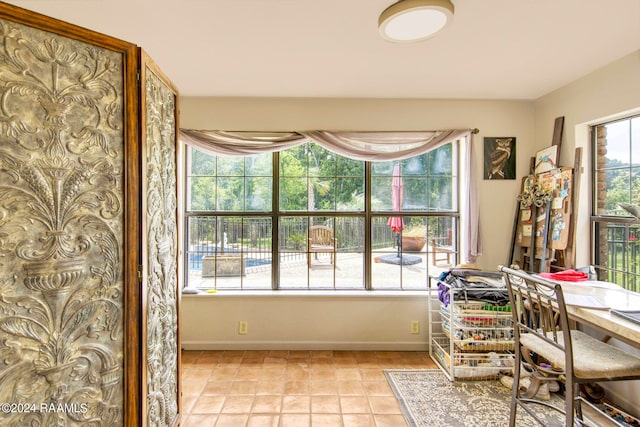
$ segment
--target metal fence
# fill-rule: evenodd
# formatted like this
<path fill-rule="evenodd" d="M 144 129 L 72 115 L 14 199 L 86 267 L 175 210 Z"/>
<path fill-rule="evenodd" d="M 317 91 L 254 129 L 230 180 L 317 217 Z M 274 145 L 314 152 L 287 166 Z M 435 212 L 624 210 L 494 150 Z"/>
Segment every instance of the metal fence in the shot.
<path fill-rule="evenodd" d="M 640 228 L 636 225 L 613 223 L 599 223 L 600 227 L 605 227 L 601 235 L 604 239 L 601 238 L 596 259 L 597 267 L 600 271 L 599 277 L 602 280 L 616 283 L 629 290 L 640 292 Z"/>
<path fill-rule="evenodd" d="M 225 254 L 240 254 L 245 260 L 248 267 L 267 264 L 272 262 L 273 227 L 271 218 L 259 217 L 189 216 L 187 220 L 188 245 L 186 257 L 189 271 L 201 270 L 203 257 Z M 354 216 L 334 217 L 328 216 L 324 217 L 290 216 L 280 218 L 278 229 L 280 262 L 289 262 L 302 261 L 306 258 L 307 246 L 307 230 L 310 225 L 325 225 L 334 229 L 338 244 L 337 252 L 350 253 L 364 252 L 365 246 L 364 218 Z M 386 223 L 387 217 L 376 217 L 371 224 L 371 242 L 372 250 L 394 247 L 397 243 L 397 237 Z M 425 217 L 419 221 L 428 222 L 429 238 L 440 236 L 453 226 L 451 217 Z"/>
<path fill-rule="evenodd" d="M 190 270 L 201 270 L 202 257 L 220 254 L 242 253 L 252 263 L 260 264 L 272 261 L 272 222 L 270 218 L 244 218 L 230 217 L 194 216 L 188 218 L 188 245 L 187 252 L 188 266 Z M 287 217 L 281 219 L 279 226 L 279 251 L 283 262 L 305 259 L 307 248 L 307 231 L 309 223 L 308 217 Z M 315 220 L 313 225 L 326 225 L 335 229 L 335 236 L 339 241 L 337 252 L 364 252 L 364 234 L 363 219 L 355 217 L 341 217 Z M 381 224 L 372 224 L 372 238 L 374 249 L 393 245 L 396 237 L 388 226 Z"/>

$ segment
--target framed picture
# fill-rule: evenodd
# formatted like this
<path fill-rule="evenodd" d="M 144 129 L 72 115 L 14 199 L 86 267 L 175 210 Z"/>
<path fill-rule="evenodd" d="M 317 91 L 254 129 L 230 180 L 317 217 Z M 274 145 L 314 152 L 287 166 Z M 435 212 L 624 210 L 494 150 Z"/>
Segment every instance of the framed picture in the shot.
<path fill-rule="evenodd" d="M 484 137 L 484 178 L 491 180 L 502 180 L 515 179 L 516 171 L 516 154 L 515 137 Z"/>
<path fill-rule="evenodd" d="M 551 170 L 557 168 L 558 145 L 554 145 L 536 152 L 534 169 L 534 173 L 537 174 Z"/>

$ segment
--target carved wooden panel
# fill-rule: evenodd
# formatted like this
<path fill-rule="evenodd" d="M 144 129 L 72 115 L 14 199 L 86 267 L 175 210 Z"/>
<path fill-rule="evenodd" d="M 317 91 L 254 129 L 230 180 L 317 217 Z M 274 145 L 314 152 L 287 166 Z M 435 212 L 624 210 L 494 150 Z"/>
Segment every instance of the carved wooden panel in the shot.
<path fill-rule="evenodd" d="M 178 232 L 177 228 L 176 163 L 176 104 L 177 94 L 168 81 L 162 76 L 149 58 L 143 54 L 143 77 L 142 82 L 144 113 L 142 117 L 144 157 L 143 161 L 144 215 L 143 257 L 146 264 L 143 269 L 144 285 L 144 317 L 145 337 L 146 415 L 146 425 L 157 427 L 171 426 L 178 422 L 179 404 L 179 360 L 177 262 L 177 246 Z"/>
<path fill-rule="evenodd" d="M 33 404 L 35 409 L 0 413 L 0 426 L 118 426 L 124 423 L 124 375 L 123 334 L 125 177 L 125 157 L 123 153 L 128 125 L 125 121 L 125 61 L 123 53 L 0 18 L 0 402 Z"/>

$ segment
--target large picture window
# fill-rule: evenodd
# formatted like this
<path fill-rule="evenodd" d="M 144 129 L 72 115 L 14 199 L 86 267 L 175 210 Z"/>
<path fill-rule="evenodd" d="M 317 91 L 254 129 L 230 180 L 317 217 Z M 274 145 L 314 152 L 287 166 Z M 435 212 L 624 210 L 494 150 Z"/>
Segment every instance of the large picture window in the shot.
<path fill-rule="evenodd" d="M 187 146 L 186 188 L 186 243 L 187 287 L 203 289 L 258 290 L 422 290 L 427 288 L 428 275 L 438 267 L 449 266 L 457 262 L 458 208 L 458 142 L 452 142 L 428 152 L 404 159 L 371 162 L 342 156 L 310 141 L 276 152 L 245 156 L 221 156 L 191 146 Z"/>
<path fill-rule="evenodd" d="M 592 128 L 593 148 L 594 157 L 593 162 L 594 191 L 593 214 L 593 244 L 594 258 L 601 280 L 613 282 L 633 291 L 640 291 L 640 220 L 632 214 L 633 208 L 640 206 L 640 116 L 635 116 L 597 125 Z"/>

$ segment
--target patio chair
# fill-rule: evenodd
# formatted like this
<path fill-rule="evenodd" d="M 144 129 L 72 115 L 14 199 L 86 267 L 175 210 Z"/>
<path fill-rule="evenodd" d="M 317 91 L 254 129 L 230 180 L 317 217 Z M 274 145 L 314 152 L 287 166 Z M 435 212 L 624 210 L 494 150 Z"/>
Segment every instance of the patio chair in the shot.
<path fill-rule="evenodd" d="M 571 328 L 561 285 L 524 272 L 500 266 L 509 295 L 514 323 L 514 337 L 515 363 L 509 426 L 516 426 L 516 411 L 520 406 L 542 425 L 546 425 L 531 409 L 532 404 L 543 405 L 565 414 L 565 426 L 584 425 L 581 405 L 585 404 L 600 412 L 598 408 L 580 395 L 579 388 L 580 384 L 595 382 L 640 379 L 640 358 L 626 352 L 619 348 L 601 341 L 579 330 Z M 542 401 L 535 398 L 541 384 L 550 381 L 564 381 L 565 385 L 564 408 L 555 406 L 547 401 Z M 531 370 L 529 378 L 530 384 L 526 391 L 521 390 L 521 380 L 523 376 L 523 369 Z"/>
<path fill-rule="evenodd" d="M 314 253 L 316 260 L 319 253 L 330 253 L 330 260 L 331 264 L 335 264 L 335 252 L 338 245 L 337 240 L 334 236 L 333 228 L 318 225 L 309 227 L 308 232 L 308 266 L 311 266 L 312 260 L 311 254 Z"/>
<path fill-rule="evenodd" d="M 442 261 L 446 261 L 447 265 L 452 265 L 452 256 L 455 252 L 453 245 L 452 230 L 450 227 L 447 231 L 447 237 L 436 238 L 432 239 L 432 262 L 434 266 Z"/>

